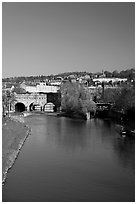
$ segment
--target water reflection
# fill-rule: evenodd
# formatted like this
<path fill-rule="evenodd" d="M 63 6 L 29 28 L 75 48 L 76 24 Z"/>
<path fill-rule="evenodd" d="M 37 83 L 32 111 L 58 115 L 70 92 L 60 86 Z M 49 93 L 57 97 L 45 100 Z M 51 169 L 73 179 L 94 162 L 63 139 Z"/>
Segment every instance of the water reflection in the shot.
<path fill-rule="evenodd" d="M 52 133 L 48 134 L 48 139 L 56 142 L 56 145 L 58 145 L 68 151 L 76 151 L 77 149 L 81 149 L 87 148 L 90 138 L 89 130 L 87 129 L 85 133 L 85 121 L 76 121 L 76 120 L 60 118 L 60 119 L 55 122 L 54 125 L 54 130 L 52 130 Z M 47 132 L 51 131 L 50 127 L 50 124 L 47 128 L 48 130 Z"/>
<path fill-rule="evenodd" d="M 113 145 L 115 153 L 117 156 L 117 158 L 120 164 L 125 168 L 127 167 L 133 170 L 134 173 L 135 169 L 135 142 L 133 138 L 119 138 L 115 140 L 113 140 Z"/>
<path fill-rule="evenodd" d="M 62 148 L 66 151 L 78 151 L 78 149 L 81 151 L 86 151 L 90 148 L 94 149 L 99 147 L 99 145 L 101 149 L 102 144 L 106 149 L 113 150 L 113 152 L 118 161 L 124 168 L 128 166 L 128 167 L 133 169 L 134 171 L 135 163 L 135 146 L 134 139 L 128 138 L 123 138 L 116 132 L 115 128 L 115 124 L 108 120 L 93 119 L 88 121 L 79 120 L 75 120 L 67 118 L 54 118 L 49 117 L 48 119 L 48 123 L 46 126 L 46 136 L 48 140 L 49 141 L 53 142 L 61 148 Z M 52 129 L 53 125 L 54 123 L 54 129 L 53 127 Z M 49 121 L 51 120 L 52 122 Z"/>
<path fill-rule="evenodd" d="M 8 181 L 3 190 L 3 201 L 40 201 L 44 202 L 71 201 L 75 202 L 86 201 L 96 202 L 119 201 L 134 201 L 134 150 L 135 152 L 134 140 L 130 140 L 129 138 L 121 138 L 115 130 L 114 124 L 110 121 L 95 119 L 87 121 L 79 120 L 75 120 L 67 118 L 60 118 L 49 116 L 32 116 L 27 119 L 32 129 L 31 135 L 27 140 L 8 178 Z"/>

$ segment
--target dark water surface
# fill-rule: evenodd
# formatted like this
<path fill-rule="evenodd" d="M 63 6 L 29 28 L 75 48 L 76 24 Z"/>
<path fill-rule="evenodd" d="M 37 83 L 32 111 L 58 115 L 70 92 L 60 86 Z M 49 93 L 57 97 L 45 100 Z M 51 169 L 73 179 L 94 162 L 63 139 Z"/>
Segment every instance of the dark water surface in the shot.
<path fill-rule="evenodd" d="M 135 193 L 135 173 L 134 169 L 135 163 L 135 148 L 134 139 L 125 138 L 121 138 L 115 130 L 114 125 L 109 121 L 105 121 L 98 119 L 93 119 L 89 121 L 74 120 L 67 118 L 59 118 L 51 116 L 45 116 L 29 116 L 27 119 L 29 125 L 32 129 L 31 135 L 27 139 L 14 165 L 8 174 L 8 178 L 3 188 L 3 201 L 19 202 L 24 201 L 38 202 L 41 201 L 70 201 L 77 202 L 84 201 L 101 202 L 110 201 L 108 202 L 117 201 L 134 201 Z"/>

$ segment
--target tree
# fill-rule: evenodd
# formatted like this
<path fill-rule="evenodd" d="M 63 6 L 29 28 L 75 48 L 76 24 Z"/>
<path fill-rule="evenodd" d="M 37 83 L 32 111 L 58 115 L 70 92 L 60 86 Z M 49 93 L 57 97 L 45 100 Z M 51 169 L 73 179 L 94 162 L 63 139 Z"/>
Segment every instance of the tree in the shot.
<path fill-rule="evenodd" d="M 94 102 L 92 101 L 90 93 L 83 85 L 76 83 L 66 82 L 68 83 L 63 84 L 62 88 L 61 86 L 62 99 L 61 104 L 63 112 L 64 111 L 70 115 L 76 114 L 83 115 L 83 116 L 88 112 L 94 111 L 96 110 L 96 106 Z"/>
<path fill-rule="evenodd" d="M 115 106 L 118 110 L 123 111 L 126 115 L 129 112 L 135 112 L 135 91 L 134 87 L 126 86 L 122 88 L 121 91 L 121 92 L 115 103 Z"/>
<path fill-rule="evenodd" d="M 104 71 L 105 76 L 108 78 L 112 77 L 112 73 L 108 71 Z"/>
<path fill-rule="evenodd" d="M 14 88 L 12 92 L 16 92 L 17 94 L 26 93 L 26 90 L 22 88 L 18 87 L 17 87 L 15 88 Z"/>
<path fill-rule="evenodd" d="M 112 76 L 117 78 L 118 76 L 119 78 L 119 74 L 117 70 L 116 70 L 112 72 Z"/>
<path fill-rule="evenodd" d="M 6 115 L 6 111 L 8 114 L 9 117 L 9 112 L 12 105 L 13 105 L 16 100 L 15 98 L 15 94 L 13 92 L 7 91 L 6 92 L 2 94 L 2 100 L 3 112 L 3 116 Z"/>
<path fill-rule="evenodd" d="M 135 113 L 135 87 L 130 85 L 125 85 L 122 87 L 113 89 L 109 88 L 104 90 L 104 97 L 99 100 L 102 100 L 102 102 L 109 103 L 109 102 L 113 103 L 113 109 L 118 110 L 116 111 L 121 111 L 125 114 L 131 113 L 130 114 L 130 115 Z"/>
<path fill-rule="evenodd" d="M 8 102 L 7 97 L 5 93 L 2 93 L 2 102 L 3 116 L 7 115 L 6 114 L 7 109 L 8 105 Z"/>

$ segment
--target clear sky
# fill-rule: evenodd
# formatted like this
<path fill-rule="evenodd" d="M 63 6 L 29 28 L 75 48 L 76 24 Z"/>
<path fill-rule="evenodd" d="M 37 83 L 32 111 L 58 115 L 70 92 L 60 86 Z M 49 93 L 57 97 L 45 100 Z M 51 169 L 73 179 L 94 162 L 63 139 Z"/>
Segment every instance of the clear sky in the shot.
<path fill-rule="evenodd" d="M 118 71 L 135 68 L 135 7 L 134 3 L 122 2 L 106 3 L 90 2 L 86 3 L 82 2 L 66 2 L 62 3 L 56 2 L 4 2 L 2 5 L 2 73 L 3 77 L 18 76 L 43 75 L 57 74 L 62 72 L 75 71 L 80 71 L 95 72 L 105 70 L 111 71 L 118 70 Z"/>

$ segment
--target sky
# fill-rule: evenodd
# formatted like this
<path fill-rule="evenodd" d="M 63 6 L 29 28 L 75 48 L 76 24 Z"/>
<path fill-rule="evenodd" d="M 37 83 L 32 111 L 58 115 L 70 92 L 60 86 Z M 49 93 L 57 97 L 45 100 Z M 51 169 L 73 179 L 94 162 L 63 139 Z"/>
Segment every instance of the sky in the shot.
<path fill-rule="evenodd" d="M 132 2 L 83 2 L 3 2 L 2 5 L 2 77 L 26 76 L 39 75 L 45 75 L 56 74 L 64 72 L 79 71 L 85 71 L 94 73 L 99 71 L 106 70 L 111 72 L 115 70 L 119 71 L 128 69 L 135 68 L 135 4 Z"/>

